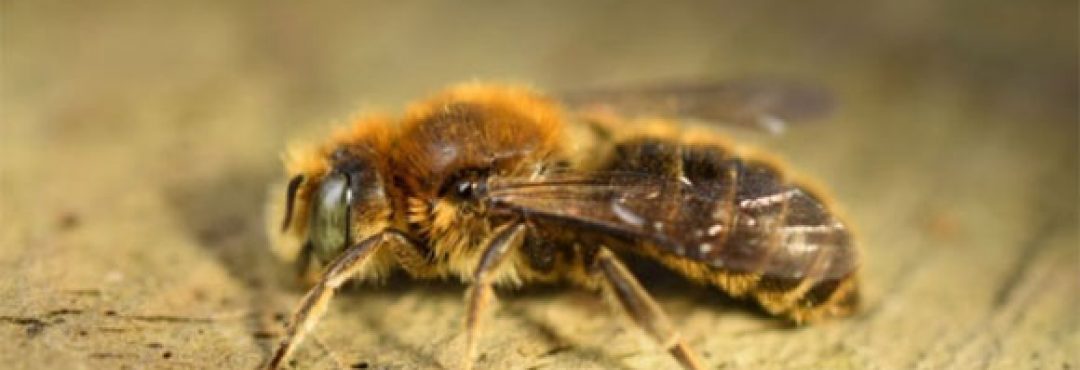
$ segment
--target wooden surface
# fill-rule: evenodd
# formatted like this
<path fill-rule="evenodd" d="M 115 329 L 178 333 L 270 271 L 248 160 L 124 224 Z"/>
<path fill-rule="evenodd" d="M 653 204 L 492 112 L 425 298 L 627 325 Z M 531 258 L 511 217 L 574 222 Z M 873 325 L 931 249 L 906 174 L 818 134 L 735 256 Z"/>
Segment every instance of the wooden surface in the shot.
<path fill-rule="evenodd" d="M 795 128 L 784 136 L 756 140 L 829 186 L 859 231 L 864 258 L 865 308 L 853 318 L 797 329 L 705 290 L 674 284 L 651 284 L 659 300 L 712 368 L 923 368 L 1066 369 L 1078 367 L 1080 274 L 1077 238 L 1077 3 L 885 2 L 876 5 L 852 0 L 815 5 L 771 4 L 658 5 L 614 2 L 469 8 L 457 3 L 294 7 L 283 3 L 156 5 L 104 3 L 85 8 L 65 2 L 0 2 L 0 272 L 0 368 L 253 368 L 265 359 L 278 331 L 274 315 L 290 310 L 301 294 L 288 267 L 274 260 L 265 245 L 262 209 L 267 186 L 279 178 L 278 155 L 288 137 L 320 135 L 328 123 L 373 106 L 392 110 L 449 82 L 476 78 L 521 81 L 549 89 L 674 78 L 775 74 L 819 83 L 834 90 L 841 105 L 831 121 Z M 299 368 L 455 368 L 462 345 L 462 287 L 452 283 L 393 282 L 383 287 L 356 287 L 340 297 L 295 360 Z M 505 292 L 479 347 L 484 368 L 670 368 L 676 365 L 590 294 L 555 288 Z"/>

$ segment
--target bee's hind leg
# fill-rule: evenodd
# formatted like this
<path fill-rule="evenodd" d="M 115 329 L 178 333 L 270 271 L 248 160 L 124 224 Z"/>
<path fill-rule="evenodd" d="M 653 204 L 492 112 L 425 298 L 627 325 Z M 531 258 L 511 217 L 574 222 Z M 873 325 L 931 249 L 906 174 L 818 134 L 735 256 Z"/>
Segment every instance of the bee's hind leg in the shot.
<path fill-rule="evenodd" d="M 363 267 L 370 256 L 389 239 L 391 240 L 398 234 L 391 232 L 382 232 L 365 239 L 347 248 L 344 252 L 328 265 L 324 273 L 315 286 L 308 291 L 293 314 L 286 330 L 285 336 L 267 365 L 267 369 L 276 369 L 281 365 L 302 341 L 304 335 L 313 328 L 319 319 L 325 312 L 326 308 L 336 289 L 353 276 Z"/>
<path fill-rule="evenodd" d="M 604 282 L 603 287 L 613 294 L 622 307 L 639 327 L 643 329 L 650 337 L 665 349 L 685 368 L 691 370 L 705 369 L 697 355 L 685 342 L 671 324 L 667 316 L 653 299 L 636 280 L 632 274 L 617 258 L 610 250 L 601 247 L 596 256 L 594 262 L 595 273 Z"/>
<path fill-rule="evenodd" d="M 463 361 L 462 369 L 468 370 L 472 368 L 473 360 L 476 350 L 476 342 L 480 329 L 480 321 L 491 297 L 495 274 L 494 274 L 511 253 L 510 252 L 521 245 L 525 235 L 526 225 L 522 223 L 513 223 L 501 227 L 495 231 L 494 235 L 487 243 L 473 275 L 473 284 L 466 296 L 466 348 Z"/>

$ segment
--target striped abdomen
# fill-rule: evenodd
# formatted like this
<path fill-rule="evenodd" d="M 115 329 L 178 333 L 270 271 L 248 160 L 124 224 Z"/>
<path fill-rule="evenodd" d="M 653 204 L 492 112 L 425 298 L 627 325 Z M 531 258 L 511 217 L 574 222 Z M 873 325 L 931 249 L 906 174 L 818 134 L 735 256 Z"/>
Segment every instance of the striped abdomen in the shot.
<path fill-rule="evenodd" d="M 790 181 L 775 164 L 736 156 L 727 148 L 716 145 L 692 145 L 657 139 L 640 139 L 620 143 L 600 172 L 645 173 L 668 179 L 660 190 L 647 193 L 626 192 L 613 198 L 609 219 L 614 223 L 635 224 L 648 241 L 638 251 L 653 256 L 692 279 L 708 281 L 735 296 L 752 296 L 771 313 L 785 315 L 799 322 L 850 313 L 858 302 L 856 279 L 858 258 L 849 230 L 821 198 L 798 183 Z"/>

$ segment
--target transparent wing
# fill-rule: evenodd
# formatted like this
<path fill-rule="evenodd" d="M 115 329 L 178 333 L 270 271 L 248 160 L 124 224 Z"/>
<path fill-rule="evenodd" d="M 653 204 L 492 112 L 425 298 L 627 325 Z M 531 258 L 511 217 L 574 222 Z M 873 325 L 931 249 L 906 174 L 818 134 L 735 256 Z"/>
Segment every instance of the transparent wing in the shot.
<path fill-rule="evenodd" d="M 772 133 L 780 133 L 791 123 L 806 122 L 824 118 L 830 114 L 835 104 L 831 94 L 824 88 L 810 84 L 780 79 L 758 78 L 746 78 L 719 82 L 685 81 L 621 87 L 570 91 L 560 95 L 565 104 L 575 109 L 586 111 L 599 109 L 613 111 L 623 115 L 636 116 L 655 116 L 698 120 L 723 125 L 733 125 L 763 130 Z"/>

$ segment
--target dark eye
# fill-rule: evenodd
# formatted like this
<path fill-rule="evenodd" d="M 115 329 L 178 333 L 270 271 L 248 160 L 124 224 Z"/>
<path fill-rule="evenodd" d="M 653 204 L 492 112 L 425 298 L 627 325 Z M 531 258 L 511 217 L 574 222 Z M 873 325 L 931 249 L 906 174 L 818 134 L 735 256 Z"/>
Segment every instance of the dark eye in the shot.
<path fill-rule="evenodd" d="M 459 200 L 474 200 L 479 196 L 486 191 L 485 180 L 491 170 L 488 168 L 467 168 L 458 171 L 448 178 L 439 189 L 439 194 L 443 196 L 447 196 L 455 198 Z"/>
<path fill-rule="evenodd" d="M 475 184 L 473 181 L 460 181 L 455 186 L 455 195 L 462 199 L 467 199 L 472 198 L 474 194 Z"/>
<path fill-rule="evenodd" d="M 325 178 L 319 187 L 313 201 L 311 213 L 309 237 L 315 252 L 324 261 L 332 258 L 347 246 L 348 240 L 349 212 L 351 197 L 347 177 L 343 174 L 335 172 Z"/>

